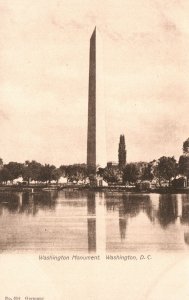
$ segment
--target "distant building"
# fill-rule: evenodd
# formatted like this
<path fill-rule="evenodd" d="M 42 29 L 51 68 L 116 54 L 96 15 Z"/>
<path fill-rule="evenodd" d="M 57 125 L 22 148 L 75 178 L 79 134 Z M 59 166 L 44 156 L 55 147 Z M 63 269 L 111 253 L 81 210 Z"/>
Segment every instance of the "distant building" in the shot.
<path fill-rule="evenodd" d="M 117 168 L 118 167 L 118 163 L 113 161 L 109 161 L 108 163 L 107 161 L 107 168 Z"/>
<path fill-rule="evenodd" d="M 18 184 L 23 183 L 23 177 L 21 176 L 13 180 L 13 184 Z"/>
<path fill-rule="evenodd" d="M 61 184 L 62 182 L 62 184 L 66 184 L 68 182 L 68 178 L 63 176 L 60 177 L 58 182 Z"/>
<path fill-rule="evenodd" d="M 124 168 L 126 164 L 126 152 L 125 137 L 124 135 L 120 135 L 120 138 L 118 152 L 118 158 L 119 166 L 120 168 Z"/>
<path fill-rule="evenodd" d="M 105 181 L 104 181 L 102 177 L 98 177 L 97 175 L 96 180 L 96 186 L 100 187 L 104 187 L 108 186 L 108 183 Z"/>

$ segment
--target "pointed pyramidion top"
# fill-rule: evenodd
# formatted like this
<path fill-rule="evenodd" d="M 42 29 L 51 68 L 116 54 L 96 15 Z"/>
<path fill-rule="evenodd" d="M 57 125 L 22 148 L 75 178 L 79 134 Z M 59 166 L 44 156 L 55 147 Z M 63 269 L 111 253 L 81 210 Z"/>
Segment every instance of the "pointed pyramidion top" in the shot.
<path fill-rule="evenodd" d="M 100 41 L 102 41 L 101 31 L 98 30 L 100 29 L 96 26 L 95 26 L 90 39 L 91 41 L 94 40 L 99 39 L 97 40 L 101 42 L 100 43 L 103 43 Z"/>
<path fill-rule="evenodd" d="M 91 36 L 91 40 L 93 37 L 94 35 L 95 37 L 96 33 L 96 25 Z"/>

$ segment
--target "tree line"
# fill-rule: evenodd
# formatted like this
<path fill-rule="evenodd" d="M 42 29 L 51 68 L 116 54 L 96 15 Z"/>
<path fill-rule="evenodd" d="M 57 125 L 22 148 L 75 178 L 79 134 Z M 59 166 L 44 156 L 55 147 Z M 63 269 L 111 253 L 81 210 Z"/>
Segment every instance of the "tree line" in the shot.
<path fill-rule="evenodd" d="M 114 167 L 108 168 L 108 167 L 99 170 L 99 174 L 109 183 L 122 184 L 120 183 L 127 184 L 135 184 L 139 181 L 150 181 L 150 182 L 154 180 L 160 187 L 164 181 L 168 183 L 170 187 L 172 181 L 176 179 L 178 175 L 184 176 L 189 178 L 189 156 L 181 156 L 178 163 L 174 157 L 170 157 L 162 156 L 158 160 L 154 160 L 150 162 L 142 162 L 128 163 L 125 167 L 121 169 L 118 167 Z"/>
<path fill-rule="evenodd" d="M 81 179 L 81 180 L 87 176 L 86 164 L 62 165 L 58 169 L 55 165 L 46 164 L 44 165 L 34 160 L 30 161 L 28 160 L 23 163 L 14 162 L 10 162 L 7 164 L 3 164 L 3 160 L 0 158 L 0 182 L 5 184 L 9 181 L 12 182 L 20 177 L 29 184 L 32 182 L 30 181 L 50 183 L 54 181 L 58 182 L 61 176 L 66 177 L 68 181 L 72 181 Z"/>
<path fill-rule="evenodd" d="M 107 183 L 122 184 L 134 184 L 138 181 L 150 181 L 155 180 L 160 187 L 166 180 L 170 185 L 172 180 L 175 179 L 179 175 L 189 178 L 189 156 L 185 155 L 181 155 L 178 163 L 174 157 L 169 157 L 163 156 L 156 160 L 149 162 L 144 162 L 128 163 L 123 169 L 118 166 L 99 168 L 96 174 L 103 178 Z M 20 177 L 29 184 L 33 181 L 40 182 L 50 183 L 55 180 L 58 183 L 61 176 L 66 177 L 68 181 L 73 182 L 73 181 L 77 182 L 80 180 L 85 180 L 88 176 L 91 181 L 95 177 L 94 170 L 88 169 L 86 164 L 61 165 L 58 169 L 56 166 L 48 164 L 42 164 L 34 160 L 30 161 L 25 161 L 24 163 L 10 162 L 4 165 L 2 159 L 0 159 L 0 183 L 7 183 L 8 181 L 12 182 Z"/>

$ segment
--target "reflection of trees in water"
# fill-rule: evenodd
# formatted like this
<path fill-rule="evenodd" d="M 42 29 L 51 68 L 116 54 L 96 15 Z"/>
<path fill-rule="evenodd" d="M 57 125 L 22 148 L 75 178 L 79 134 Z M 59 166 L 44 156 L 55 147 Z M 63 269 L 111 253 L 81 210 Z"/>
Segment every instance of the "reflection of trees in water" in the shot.
<path fill-rule="evenodd" d="M 145 209 L 146 214 L 151 222 L 154 223 L 157 216 L 157 208 L 156 210 L 153 204 L 153 201 L 152 201 L 150 196 L 149 196 L 146 202 Z"/>
<path fill-rule="evenodd" d="M 121 204 L 120 209 L 124 210 L 123 211 L 124 215 L 128 215 L 130 217 L 136 217 L 139 213 L 141 211 L 145 211 L 150 198 L 149 195 L 137 194 L 133 195 L 123 195 L 122 202 L 122 206 Z"/>
<path fill-rule="evenodd" d="M 10 213 L 16 213 L 18 210 L 19 205 L 18 201 L 18 197 L 17 193 L 3 192 L 1 192 L 0 195 L 0 200 L 1 214 L 3 209 L 7 209 Z"/>
<path fill-rule="evenodd" d="M 182 201 L 182 213 L 181 222 L 182 224 L 186 224 L 188 226 L 185 228 L 184 237 L 185 244 L 189 245 L 189 227 L 188 229 L 189 221 L 189 194 L 183 194 L 181 195 Z"/>
<path fill-rule="evenodd" d="M 84 207 L 86 206 L 87 194 L 87 193 L 83 191 L 73 190 L 68 190 L 64 189 L 66 190 L 59 192 L 59 196 L 58 201 L 60 203 L 62 202 L 64 206 L 79 207 Z"/>
<path fill-rule="evenodd" d="M 177 195 L 165 194 L 163 194 L 159 196 L 159 209 L 157 215 L 160 225 L 164 228 L 168 226 L 169 224 L 174 223 L 177 217 Z"/>
<path fill-rule="evenodd" d="M 119 229 L 121 240 L 124 240 L 126 236 L 126 232 L 128 216 L 127 212 L 125 210 L 125 206 L 126 208 L 125 202 L 126 202 L 128 198 L 127 195 L 122 195 L 122 198 L 120 198 L 119 205 Z"/>
<path fill-rule="evenodd" d="M 64 194 L 63 195 L 65 199 L 71 199 L 69 200 L 76 199 L 86 199 L 88 195 L 89 194 L 85 192 L 87 191 L 72 190 L 66 189 L 60 193 Z"/>
<path fill-rule="evenodd" d="M 189 194 L 183 194 L 181 195 L 182 201 L 182 212 L 181 223 L 185 224 L 189 224 Z"/>
<path fill-rule="evenodd" d="M 52 191 L 54 192 L 41 192 L 34 194 L 33 194 L 26 192 L 4 193 L 0 193 L 0 202 L 1 212 L 3 208 L 4 209 L 7 210 L 11 213 L 16 213 L 23 214 L 21 213 L 36 215 L 39 210 L 55 210 L 57 194 L 57 192 Z"/>
<path fill-rule="evenodd" d="M 119 211 L 119 226 L 121 239 L 125 239 L 126 233 L 127 224 L 129 219 L 137 216 L 141 211 L 146 213 L 147 216 L 152 223 L 154 223 L 156 218 L 163 228 L 166 228 L 169 224 L 174 223 L 176 219 L 179 214 L 177 195 L 165 194 L 159 196 L 159 205 L 158 209 L 154 207 L 153 202 L 150 198 L 154 195 L 138 194 L 122 194 L 122 197 L 118 196 L 114 197 L 114 195 L 110 195 L 106 196 L 106 202 L 107 210 L 112 211 Z M 189 195 L 185 195 L 185 200 L 183 208 L 182 218 L 182 222 L 189 222 Z"/>
<path fill-rule="evenodd" d="M 106 192 L 104 195 L 106 202 L 106 210 L 109 211 L 115 211 L 115 210 L 119 211 L 119 206 L 122 199 L 123 195 L 122 193 Z"/>
<path fill-rule="evenodd" d="M 119 228 L 121 240 L 124 240 L 126 236 L 127 221 L 127 217 L 126 216 L 124 217 L 120 217 L 119 220 Z"/>
<path fill-rule="evenodd" d="M 153 195 L 139 194 L 122 194 L 122 199 L 119 194 L 119 196 L 115 196 L 111 194 L 111 195 L 106 196 L 107 201 L 106 202 L 107 210 L 111 211 L 119 211 L 119 218 L 121 218 L 119 225 L 122 231 L 122 235 L 124 238 L 125 234 L 122 229 L 126 226 L 127 222 L 123 221 L 123 217 L 127 216 L 127 220 L 132 217 L 136 217 L 140 211 L 144 211 L 152 223 L 157 219 L 160 224 L 165 229 L 169 224 L 174 223 L 179 213 L 180 214 L 178 206 L 179 206 L 179 200 L 177 199 L 177 195 L 171 194 L 163 194 L 159 195 L 159 205 L 158 209 L 154 207 L 153 202 L 151 198 L 153 199 Z M 181 204 L 182 208 L 181 209 L 181 222 L 189 224 L 189 194 L 183 194 Z"/>
<path fill-rule="evenodd" d="M 46 192 L 34 194 L 33 197 L 34 203 L 40 207 L 38 208 L 50 210 L 54 210 L 56 205 L 56 200 L 58 196 L 58 192 L 56 191 L 49 191 L 51 192 Z"/>
<path fill-rule="evenodd" d="M 185 232 L 184 235 L 184 240 L 187 245 L 189 245 L 189 232 Z"/>
<path fill-rule="evenodd" d="M 126 215 L 130 217 L 133 217 L 137 216 L 140 211 L 144 211 L 146 210 L 146 206 L 149 205 L 150 201 L 149 202 L 150 198 L 149 195 L 143 194 L 127 194 L 111 195 L 107 195 L 105 194 L 106 203 L 106 207 L 109 212 L 110 210 L 115 211 L 115 210 L 119 211 L 119 215 L 124 216 Z"/>
<path fill-rule="evenodd" d="M 119 223 L 120 235 L 122 240 L 125 239 L 126 235 L 126 230 L 129 217 L 130 218 L 136 217 L 139 213 L 141 211 L 145 211 L 151 220 L 151 213 L 152 207 L 150 199 L 150 196 L 145 194 L 131 194 L 117 193 L 113 194 L 108 193 L 110 194 L 105 194 L 106 202 L 106 207 L 107 211 L 118 211 L 119 213 Z"/>
<path fill-rule="evenodd" d="M 141 211 L 145 211 L 147 206 L 148 206 L 150 198 L 149 195 L 139 195 L 135 194 L 137 195 L 123 195 L 119 207 L 119 223 L 120 233 L 121 239 L 125 239 L 126 235 L 126 229 L 129 217 L 130 218 L 136 217 L 139 213 Z"/>

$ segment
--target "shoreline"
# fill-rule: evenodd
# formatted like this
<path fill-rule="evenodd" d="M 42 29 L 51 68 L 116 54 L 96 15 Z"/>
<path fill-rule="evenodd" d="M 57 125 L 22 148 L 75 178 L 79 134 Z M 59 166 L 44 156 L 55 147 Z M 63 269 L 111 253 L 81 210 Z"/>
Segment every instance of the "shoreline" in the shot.
<path fill-rule="evenodd" d="M 139 189 L 135 187 L 115 186 L 101 187 L 88 186 L 68 185 L 60 186 L 62 185 L 52 185 L 48 184 L 44 185 L 38 184 L 40 185 L 27 185 L 23 186 L 13 185 L 1 185 L 0 188 L 0 192 L 27 192 L 31 193 L 42 192 L 56 191 L 67 190 L 87 191 L 102 192 L 117 192 L 124 193 L 122 192 L 130 193 L 134 193 L 138 194 L 145 193 L 152 194 L 150 193 L 165 194 L 188 194 L 189 192 L 189 188 L 178 188 L 176 189 L 171 187 L 167 187 L 143 189 Z"/>

